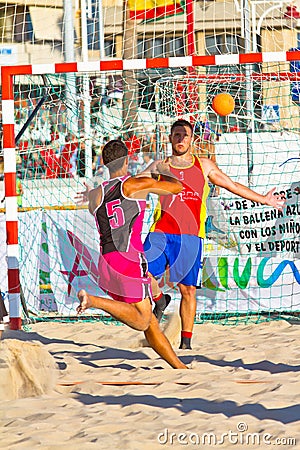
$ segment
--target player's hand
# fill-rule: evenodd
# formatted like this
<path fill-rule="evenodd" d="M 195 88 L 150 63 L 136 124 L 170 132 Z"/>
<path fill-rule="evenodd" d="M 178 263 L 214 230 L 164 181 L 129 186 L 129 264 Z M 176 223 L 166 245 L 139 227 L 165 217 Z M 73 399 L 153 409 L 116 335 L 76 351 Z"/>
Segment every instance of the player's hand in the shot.
<path fill-rule="evenodd" d="M 89 192 L 93 189 L 85 182 L 83 182 L 83 183 L 86 188 L 84 191 L 78 192 L 74 198 L 75 203 L 78 205 L 82 205 L 88 202 L 88 198 Z"/>
<path fill-rule="evenodd" d="M 156 160 L 150 164 L 147 168 L 138 174 L 137 173 L 137 177 L 143 177 L 143 176 L 157 179 L 159 174 L 159 172 L 157 168 L 157 165 L 163 160 Z"/>
<path fill-rule="evenodd" d="M 265 204 L 269 206 L 273 207 L 279 210 L 280 211 L 282 211 L 285 204 L 286 200 L 285 196 L 280 194 L 274 194 L 274 193 L 276 190 L 276 188 L 272 188 L 264 197 L 265 197 Z"/>

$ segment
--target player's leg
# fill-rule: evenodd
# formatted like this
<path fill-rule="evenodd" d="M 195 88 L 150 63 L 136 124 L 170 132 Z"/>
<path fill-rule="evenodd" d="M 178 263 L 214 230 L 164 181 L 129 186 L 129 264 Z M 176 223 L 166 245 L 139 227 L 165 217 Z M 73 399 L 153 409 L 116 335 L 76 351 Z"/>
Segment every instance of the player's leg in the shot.
<path fill-rule="evenodd" d="M 171 262 L 170 267 L 170 281 L 178 281 L 178 285 L 181 295 L 180 310 L 180 314 L 182 326 L 180 349 L 191 349 L 191 341 L 196 311 L 196 288 L 201 286 L 202 264 L 202 256 L 203 240 L 196 236 L 182 235 L 173 237 L 174 242 L 172 246 L 172 252 L 169 257 Z"/>
<path fill-rule="evenodd" d="M 168 294 L 164 294 L 161 290 L 158 284 L 158 281 L 153 277 L 151 273 L 148 272 L 148 274 L 151 279 L 151 287 L 153 298 L 153 300 L 155 304 L 153 311 L 153 313 L 159 322 L 161 321 L 164 311 L 167 307 L 169 304 L 171 300 L 171 296 Z"/>
<path fill-rule="evenodd" d="M 151 279 L 152 297 L 153 301 L 155 305 L 153 311 L 154 314 L 158 321 L 160 321 L 166 308 L 171 300 L 171 296 L 167 294 L 163 294 L 157 283 L 156 277 L 158 278 L 162 276 L 168 263 L 165 252 L 166 244 L 167 246 L 166 235 L 163 233 L 152 232 L 148 234 L 144 243 L 144 249 L 148 265 L 148 273 Z"/>
<path fill-rule="evenodd" d="M 100 309 L 108 313 L 118 320 L 132 328 L 139 331 L 145 331 L 149 326 L 152 314 L 152 309 L 150 299 L 146 298 L 139 302 L 135 303 L 127 303 L 107 298 L 90 295 L 83 289 L 78 292 L 78 297 L 80 304 L 77 308 L 77 313 L 80 314 L 89 308 L 95 308 Z"/>
<path fill-rule="evenodd" d="M 158 322 L 153 313 L 150 324 L 147 330 L 144 331 L 145 336 L 149 344 L 155 352 L 165 360 L 172 367 L 176 369 L 187 369 L 184 363 L 182 363 L 175 353 L 170 343 L 167 338 L 161 330 Z"/>
<path fill-rule="evenodd" d="M 144 253 L 132 252 L 111 252 L 104 255 L 100 255 L 98 263 L 98 269 L 101 277 L 99 284 L 102 290 L 108 294 L 110 298 L 92 295 L 82 290 L 77 294 L 81 304 L 77 309 L 78 314 L 88 308 L 96 308 L 101 309 L 120 321 L 132 328 L 141 331 L 147 329 L 150 323 L 152 312 L 151 300 L 152 296 L 150 287 L 151 281 L 147 275 L 147 263 Z"/>
<path fill-rule="evenodd" d="M 182 329 L 181 334 L 181 338 L 180 349 L 191 349 L 191 339 L 193 331 L 195 315 L 196 313 L 196 286 L 187 286 L 180 283 L 178 286 L 181 292 L 180 313 Z"/>

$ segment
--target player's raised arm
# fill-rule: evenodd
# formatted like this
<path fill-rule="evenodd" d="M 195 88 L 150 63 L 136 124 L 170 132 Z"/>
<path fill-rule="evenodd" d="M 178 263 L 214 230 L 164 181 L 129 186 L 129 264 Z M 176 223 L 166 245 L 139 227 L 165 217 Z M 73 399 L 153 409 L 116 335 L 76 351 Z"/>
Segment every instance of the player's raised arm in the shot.
<path fill-rule="evenodd" d="M 201 158 L 201 162 L 206 175 L 211 182 L 216 185 L 222 187 L 235 194 L 243 198 L 250 200 L 270 206 L 279 210 L 283 209 L 285 203 L 285 199 L 281 195 L 275 194 L 275 188 L 271 189 L 267 194 L 263 195 L 256 192 L 242 184 L 234 181 L 227 175 L 220 170 L 215 163 L 210 160 L 205 158 Z"/>

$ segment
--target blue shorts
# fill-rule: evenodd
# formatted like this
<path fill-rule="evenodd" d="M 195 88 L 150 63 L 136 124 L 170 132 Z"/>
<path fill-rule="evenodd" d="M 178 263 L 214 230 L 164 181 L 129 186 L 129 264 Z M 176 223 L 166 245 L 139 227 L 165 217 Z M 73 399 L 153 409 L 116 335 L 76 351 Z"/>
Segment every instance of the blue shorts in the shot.
<path fill-rule="evenodd" d="M 144 243 L 144 249 L 148 263 L 148 270 L 154 277 L 158 278 L 163 275 L 167 266 L 169 266 L 170 278 L 170 282 L 181 283 L 188 286 L 201 287 L 202 263 L 203 239 L 196 236 L 188 235 L 183 235 L 167 234 L 160 232 L 149 232 Z"/>

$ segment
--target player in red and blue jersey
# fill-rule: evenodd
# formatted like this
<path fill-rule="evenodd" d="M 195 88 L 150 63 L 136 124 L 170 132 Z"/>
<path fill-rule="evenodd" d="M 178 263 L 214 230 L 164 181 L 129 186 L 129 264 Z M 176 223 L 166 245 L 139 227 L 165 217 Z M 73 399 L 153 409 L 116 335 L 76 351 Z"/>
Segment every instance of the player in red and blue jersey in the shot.
<path fill-rule="evenodd" d="M 172 145 L 172 156 L 167 159 L 171 173 L 181 181 L 183 188 L 179 194 L 160 198 L 154 215 L 154 223 L 144 243 L 144 248 L 148 262 L 149 272 L 158 279 L 169 265 L 170 281 L 178 284 L 181 294 L 180 310 L 182 331 L 180 348 L 191 349 L 191 340 L 196 310 L 196 288 L 201 286 L 201 279 L 203 240 L 205 236 L 206 202 L 209 192 L 208 181 L 246 199 L 268 205 L 281 210 L 285 201 L 279 196 L 274 194 L 275 188 L 264 195 L 259 194 L 239 183 L 235 182 L 220 170 L 212 160 L 204 157 L 197 157 L 192 154 L 193 127 L 187 120 L 178 120 L 171 127 L 170 141 Z M 154 313 L 159 321 L 170 300 L 170 295 L 158 293 L 154 299 L 155 304 Z M 151 176 L 155 167 L 155 163 L 147 168 L 148 176 Z"/>

